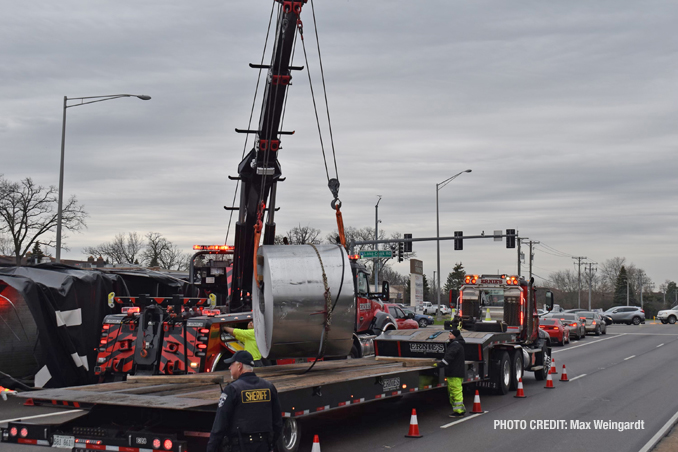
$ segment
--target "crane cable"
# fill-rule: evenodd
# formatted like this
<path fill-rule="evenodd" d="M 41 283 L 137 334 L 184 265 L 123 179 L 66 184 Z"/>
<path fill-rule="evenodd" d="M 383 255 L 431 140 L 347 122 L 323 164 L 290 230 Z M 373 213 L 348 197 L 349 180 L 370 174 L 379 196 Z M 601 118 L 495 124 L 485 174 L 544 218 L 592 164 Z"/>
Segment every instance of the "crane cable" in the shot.
<path fill-rule="evenodd" d="M 335 175 L 338 184 L 338 169 L 336 161 L 336 156 L 331 125 L 325 80 L 320 47 L 319 42 L 313 0 L 311 0 L 311 4 L 314 22 L 314 26 L 318 53 L 321 76 L 323 87 L 326 110 L 330 135 L 330 139 L 333 156 Z M 310 70 L 307 70 L 309 83 L 316 121 L 319 135 L 321 149 L 327 177 L 328 183 L 331 181 L 328 168 L 326 155 L 316 100 Z M 303 28 L 299 26 L 305 61 L 307 68 L 309 67 L 308 60 L 308 56 L 303 35 Z M 333 191 L 336 200 L 338 190 Z"/>

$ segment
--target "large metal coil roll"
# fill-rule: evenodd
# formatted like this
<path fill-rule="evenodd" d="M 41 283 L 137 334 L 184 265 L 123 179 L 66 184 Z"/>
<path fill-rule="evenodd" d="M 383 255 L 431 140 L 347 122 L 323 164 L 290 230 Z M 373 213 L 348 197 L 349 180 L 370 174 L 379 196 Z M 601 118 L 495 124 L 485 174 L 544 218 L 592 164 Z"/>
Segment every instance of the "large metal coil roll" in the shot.
<path fill-rule="evenodd" d="M 315 357 L 320 354 L 326 357 L 346 356 L 350 354 L 355 321 L 354 290 L 350 262 L 343 247 L 336 245 L 266 245 L 259 247 L 257 257 L 257 272 L 260 284 L 255 283 L 252 291 L 255 334 L 261 355 L 270 359 Z M 326 288 L 323 275 L 325 275 L 330 296 L 331 314 L 326 313 Z M 329 332 L 325 327 L 329 320 Z"/>

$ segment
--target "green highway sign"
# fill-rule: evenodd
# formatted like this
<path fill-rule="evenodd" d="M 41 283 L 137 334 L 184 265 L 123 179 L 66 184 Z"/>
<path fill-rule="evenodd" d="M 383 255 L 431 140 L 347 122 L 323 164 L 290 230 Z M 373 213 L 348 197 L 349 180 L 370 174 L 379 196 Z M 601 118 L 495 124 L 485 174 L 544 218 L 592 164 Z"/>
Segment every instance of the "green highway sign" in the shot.
<path fill-rule="evenodd" d="M 361 258 L 369 259 L 374 258 L 392 258 L 394 253 L 390 250 L 365 250 L 359 252 Z"/>

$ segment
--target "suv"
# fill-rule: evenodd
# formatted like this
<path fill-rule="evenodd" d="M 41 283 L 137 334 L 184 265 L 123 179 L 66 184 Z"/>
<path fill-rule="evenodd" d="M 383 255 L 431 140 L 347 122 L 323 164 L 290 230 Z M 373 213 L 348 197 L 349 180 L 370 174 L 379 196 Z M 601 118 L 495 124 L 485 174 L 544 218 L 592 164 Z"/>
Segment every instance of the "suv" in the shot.
<path fill-rule="evenodd" d="M 667 323 L 671 324 L 675 324 L 678 318 L 678 304 L 668 310 L 663 310 L 659 311 L 656 318 L 662 322 L 663 325 Z"/>
<path fill-rule="evenodd" d="M 619 306 L 613 307 L 604 312 L 603 314 L 612 318 L 613 323 L 622 323 L 638 325 L 645 322 L 645 315 L 644 310 L 639 307 L 633 306 Z"/>

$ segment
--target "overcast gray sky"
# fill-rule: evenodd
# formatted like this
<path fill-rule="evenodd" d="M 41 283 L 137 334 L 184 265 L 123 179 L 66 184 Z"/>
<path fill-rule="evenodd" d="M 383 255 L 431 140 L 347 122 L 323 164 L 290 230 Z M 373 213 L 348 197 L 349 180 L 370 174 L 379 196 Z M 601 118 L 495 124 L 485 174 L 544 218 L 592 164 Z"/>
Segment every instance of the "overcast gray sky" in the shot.
<path fill-rule="evenodd" d="M 435 184 L 458 172 L 472 168 L 440 191 L 441 237 L 460 229 L 469 235 L 509 228 L 566 254 L 559 257 L 540 247 L 535 253 L 535 273 L 545 277 L 553 271 L 573 268 L 571 256 L 585 256 L 596 263 L 620 255 L 646 271 L 656 284 L 678 279 L 678 130 L 678 33 L 678 4 L 674 1 L 482 1 L 314 0 L 339 169 L 344 218 L 347 226 L 373 226 L 377 195 L 384 196 L 378 208 L 383 230 L 435 237 Z M 1 174 L 16 181 L 29 176 L 41 185 L 57 185 L 63 98 L 123 93 L 151 95 L 153 100 L 122 99 L 67 109 L 65 193 L 77 195 L 89 213 L 88 230 L 69 236 L 67 258 L 83 258 L 82 248 L 110 240 L 120 231 L 159 232 L 188 251 L 193 244 L 223 243 L 234 186 L 227 176 L 236 175 L 245 139 L 233 129 L 246 128 L 258 73 L 246 65 L 260 60 L 272 1 L 157 1 L 134 2 L 77 0 L 19 2 L 0 0 L 0 51 L 2 56 L 0 94 Z M 294 73 L 284 126 L 297 134 L 283 137 L 279 158 L 287 180 L 279 187 L 278 233 L 300 224 L 322 229 L 324 236 L 335 227 L 306 73 Z M 490 240 L 466 241 L 462 252 L 454 252 L 452 242 L 441 243 L 443 276 L 460 260 L 469 273 L 515 273 L 516 252 Z M 316 95 L 321 92 L 310 3 L 302 12 Z M 434 242 L 414 245 L 429 277 L 435 268 Z M 299 45 L 294 63 L 304 65 Z M 410 271 L 406 263 L 393 267 L 402 273 Z"/>

